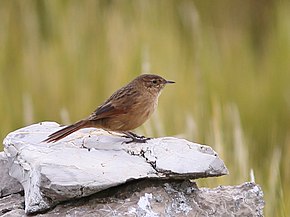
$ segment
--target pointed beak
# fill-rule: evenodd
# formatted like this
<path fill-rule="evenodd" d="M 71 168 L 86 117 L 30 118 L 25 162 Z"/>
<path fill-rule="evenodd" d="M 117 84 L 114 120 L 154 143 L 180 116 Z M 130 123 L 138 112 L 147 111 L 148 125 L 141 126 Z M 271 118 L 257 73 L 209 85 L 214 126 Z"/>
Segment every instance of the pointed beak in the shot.
<path fill-rule="evenodd" d="M 172 84 L 176 82 L 173 81 L 166 81 L 166 84 Z"/>

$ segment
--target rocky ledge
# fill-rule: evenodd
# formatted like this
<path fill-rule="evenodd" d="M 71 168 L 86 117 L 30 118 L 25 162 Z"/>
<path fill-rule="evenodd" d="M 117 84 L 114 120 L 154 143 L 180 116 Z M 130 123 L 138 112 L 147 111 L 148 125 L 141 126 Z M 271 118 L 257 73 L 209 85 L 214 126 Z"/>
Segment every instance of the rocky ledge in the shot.
<path fill-rule="evenodd" d="M 57 123 L 49 122 L 42 122 L 11 132 L 4 140 L 4 152 L 0 156 L 0 164 L 7 169 L 2 170 L 1 201 L 17 200 L 18 202 L 13 202 L 15 210 L 7 205 L 0 207 L 2 213 L 10 214 L 25 213 L 29 214 L 42 212 L 46 212 L 47 216 L 59 213 L 78 212 L 77 216 L 87 213 L 101 216 L 115 213 L 124 216 L 176 216 L 217 213 L 251 213 L 255 215 L 262 215 L 263 205 L 263 194 L 259 186 L 253 183 L 246 183 L 240 186 L 230 186 L 213 189 L 199 189 L 194 183 L 187 180 L 226 175 L 228 171 L 223 162 L 212 148 L 181 139 L 170 137 L 152 139 L 142 144 L 131 143 L 126 144 L 127 139 L 118 134 L 107 132 L 101 129 L 89 128 L 81 130 L 55 143 L 48 143 L 42 142 L 51 133 L 61 128 Z M 25 207 L 21 208 L 23 204 L 23 197 L 11 194 L 21 191 L 23 186 Z"/>

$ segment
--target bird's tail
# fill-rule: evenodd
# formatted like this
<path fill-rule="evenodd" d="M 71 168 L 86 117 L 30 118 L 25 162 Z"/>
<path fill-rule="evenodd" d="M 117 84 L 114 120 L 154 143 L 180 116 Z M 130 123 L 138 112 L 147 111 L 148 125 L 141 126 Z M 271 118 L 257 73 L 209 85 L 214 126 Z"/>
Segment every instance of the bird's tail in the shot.
<path fill-rule="evenodd" d="M 68 126 L 60 130 L 55 132 L 48 136 L 49 137 L 42 142 L 55 142 L 71 134 L 76 131 L 86 127 L 88 127 L 88 120 L 81 120 L 73 124 Z"/>

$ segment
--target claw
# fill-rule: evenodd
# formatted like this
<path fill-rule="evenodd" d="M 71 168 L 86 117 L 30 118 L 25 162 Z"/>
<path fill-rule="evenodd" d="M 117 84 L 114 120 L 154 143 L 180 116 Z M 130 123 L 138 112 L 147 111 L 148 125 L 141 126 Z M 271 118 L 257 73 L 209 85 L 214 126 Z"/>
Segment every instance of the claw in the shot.
<path fill-rule="evenodd" d="M 123 132 L 125 135 L 121 137 L 128 138 L 132 139 L 129 141 L 124 142 L 127 144 L 134 142 L 135 143 L 146 143 L 148 139 L 149 140 L 152 138 L 148 138 L 144 136 L 140 136 L 132 132 Z"/>

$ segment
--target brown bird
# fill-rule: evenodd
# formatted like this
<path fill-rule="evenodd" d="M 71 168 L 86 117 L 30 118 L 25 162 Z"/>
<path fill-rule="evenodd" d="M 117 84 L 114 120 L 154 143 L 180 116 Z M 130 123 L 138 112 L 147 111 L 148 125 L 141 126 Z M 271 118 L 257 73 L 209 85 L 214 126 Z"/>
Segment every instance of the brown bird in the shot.
<path fill-rule="evenodd" d="M 134 79 L 130 83 L 118 90 L 92 113 L 88 118 L 81 120 L 58 131 L 48 136 L 48 138 L 43 142 L 55 142 L 69 135 L 74 132 L 83 128 L 93 127 L 100 128 L 110 131 L 114 131 L 124 133 L 125 137 L 133 139 L 128 142 L 144 142 L 149 139 L 143 136 L 139 136 L 132 132 L 131 131 L 144 123 L 152 114 L 156 108 L 158 103 L 158 98 L 162 89 L 164 88 L 166 84 L 175 83 L 174 81 L 168 81 L 158 75 L 148 74 L 143 74 Z"/>

